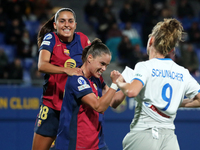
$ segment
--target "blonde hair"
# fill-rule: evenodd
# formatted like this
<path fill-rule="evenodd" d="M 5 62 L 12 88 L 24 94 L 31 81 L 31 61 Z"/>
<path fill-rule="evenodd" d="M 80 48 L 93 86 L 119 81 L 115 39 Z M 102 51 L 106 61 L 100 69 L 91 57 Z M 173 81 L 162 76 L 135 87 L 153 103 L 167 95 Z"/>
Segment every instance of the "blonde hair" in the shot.
<path fill-rule="evenodd" d="M 171 52 L 171 50 L 172 52 L 177 45 L 178 47 L 179 42 L 182 41 L 183 41 L 183 27 L 179 21 L 175 19 L 164 19 L 164 21 L 160 22 L 159 21 L 153 29 L 152 32 L 149 36 L 150 37 L 154 37 L 154 46 L 157 51 L 165 56 Z"/>

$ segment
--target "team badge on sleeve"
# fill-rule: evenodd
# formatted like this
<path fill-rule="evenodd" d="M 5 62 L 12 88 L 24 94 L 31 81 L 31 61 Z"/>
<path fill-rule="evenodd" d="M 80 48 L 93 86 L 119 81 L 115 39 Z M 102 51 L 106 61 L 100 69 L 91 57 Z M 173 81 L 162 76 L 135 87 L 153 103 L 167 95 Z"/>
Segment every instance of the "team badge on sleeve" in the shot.
<path fill-rule="evenodd" d="M 78 86 L 78 90 L 80 91 L 91 87 L 87 84 L 83 84 L 83 85 Z"/>
<path fill-rule="evenodd" d="M 78 80 L 77 80 L 80 85 L 79 87 L 78 85 L 78 90 L 80 91 L 85 89 L 90 88 L 90 87 L 84 79 L 83 77 L 79 77 Z"/>
<path fill-rule="evenodd" d="M 44 41 L 40 44 L 43 45 L 50 45 L 50 41 Z"/>
<path fill-rule="evenodd" d="M 49 40 L 53 37 L 52 36 L 50 33 L 48 34 L 44 37 L 44 40 Z"/>
<path fill-rule="evenodd" d="M 87 83 L 84 79 L 83 77 L 79 77 L 78 79 L 78 83 L 82 85 L 83 84 L 87 84 Z"/>

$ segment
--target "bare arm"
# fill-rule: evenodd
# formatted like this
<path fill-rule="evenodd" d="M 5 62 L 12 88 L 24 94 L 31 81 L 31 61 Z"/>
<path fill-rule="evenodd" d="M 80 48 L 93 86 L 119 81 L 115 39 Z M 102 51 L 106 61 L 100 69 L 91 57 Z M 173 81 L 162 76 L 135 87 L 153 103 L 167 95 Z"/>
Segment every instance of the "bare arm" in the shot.
<path fill-rule="evenodd" d="M 120 105 L 125 98 L 127 96 L 120 90 L 117 92 L 116 92 L 110 104 L 111 107 L 116 108 Z"/>
<path fill-rule="evenodd" d="M 96 95 L 93 93 L 89 93 L 91 94 L 86 95 L 82 98 L 82 102 L 84 102 L 84 103 L 89 105 L 91 107 L 96 111 L 100 113 L 104 113 L 109 106 L 112 99 L 112 98 L 116 92 L 117 91 L 111 88 L 109 88 L 108 92 L 101 97 L 102 98 L 97 99 Z"/>
<path fill-rule="evenodd" d="M 39 54 L 38 66 L 38 70 L 43 73 L 54 74 L 63 74 L 65 73 L 69 75 L 82 75 L 82 70 L 79 68 L 67 68 L 54 65 L 50 63 L 51 53 L 47 50 L 41 50 Z"/>
<path fill-rule="evenodd" d="M 112 99 L 116 92 L 116 90 L 112 88 L 110 88 L 106 85 L 105 85 L 103 90 L 102 93 L 103 96 L 101 98 L 97 99 L 96 95 L 93 93 L 89 93 L 91 94 L 86 95 L 81 99 L 82 101 L 83 102 L 91 107 L 96 111 L 100 113 L 104 113 L 109 106 L 112 100 Z M 112 82 L 115 83 L 116 83 L 116 80 L 119 76 L 121 74 L 117 71 L 112 71 L 110 77 L 111 75 Z"/>
<path fill-rule="evenodd" d="M 182 107 L 187 107 L 191 108 L 200 107 L 200 93 L 199 93 L 192 99 L 184 99 L 181 105 L 179 106 Z"/>
<path fill-rule="evenodd" d="M 130 83 L 126 83 L 125 80 L 124 81 L 122 74 L 117 80 L 117 82 L 116 80 L 118 86 L 125 95 L 129 97 L 136 97 L 139 93 L 143 87 L 143 84 L 138 80 L 134 80 Z"/>
<path fill-rule="evenodd" d="M 120 90 L 118 91 L 114 94 L 114 95 L 110 104 L 111 107 L 116 108 L 118 107 L 125 98 L 126 97 L 122 91 Z M 103 90 L 104 94 L 105 93 L 109 90 L 109 87 L 106 85 Z"/>

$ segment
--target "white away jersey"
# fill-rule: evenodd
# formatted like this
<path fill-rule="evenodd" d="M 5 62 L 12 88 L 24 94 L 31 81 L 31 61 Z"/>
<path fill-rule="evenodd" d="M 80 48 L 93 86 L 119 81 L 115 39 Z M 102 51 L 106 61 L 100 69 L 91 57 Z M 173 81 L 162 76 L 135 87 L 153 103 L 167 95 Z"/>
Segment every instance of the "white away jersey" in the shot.
<path fill-rule="evenodd" d="M 189 98 L 192 98 L 199 93 L 200 87 L 196 80 L 191 76 L 188 70 L 178 65 L 169 58 L 159 59 L 155 58 L 144 62 L 140 62 L 136 64 L 134 71 L 133 80 L 138 80 L 142 82 L 143 88 L 139 94 L 135 99 L 138 101 L 137 106 L 135 112 L 135 116 L 130 128 L 134 130 L 140 130 L 153 127 L 155 126 L 163 128 L 168 128 L 175 129 L 173 122 L 175 118 L 178 108 L 185 96 Z"/>

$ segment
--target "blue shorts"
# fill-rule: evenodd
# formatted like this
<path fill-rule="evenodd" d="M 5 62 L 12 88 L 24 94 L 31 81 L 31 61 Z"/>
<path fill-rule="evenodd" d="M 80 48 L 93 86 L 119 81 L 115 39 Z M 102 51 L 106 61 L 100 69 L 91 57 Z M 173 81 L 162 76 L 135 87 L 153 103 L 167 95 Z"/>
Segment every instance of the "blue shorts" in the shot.
<path fill-rule="evenodd" d="M 57 134 L 58 127 L 59 125 L 59 121 L 60 111 L 58 111 L 48 107 L 47 106 L 42 104 L 40 107 L 40 110 L 35 123 L 34 132 L 41 135 L 51 137 L 55 137 Z"/>

